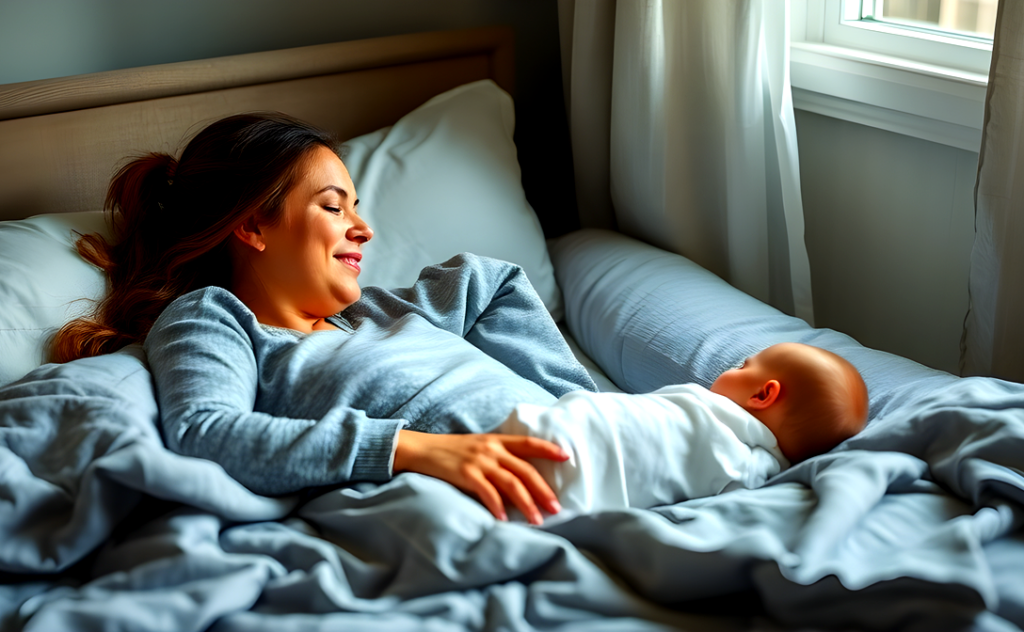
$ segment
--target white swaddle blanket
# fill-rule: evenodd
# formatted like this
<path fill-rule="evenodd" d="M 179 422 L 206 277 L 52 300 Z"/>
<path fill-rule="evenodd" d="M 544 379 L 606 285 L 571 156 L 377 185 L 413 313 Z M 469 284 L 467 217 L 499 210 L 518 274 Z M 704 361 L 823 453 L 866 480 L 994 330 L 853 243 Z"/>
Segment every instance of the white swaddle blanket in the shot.
<path fill-rule="evenodd" d="M 531 460 L 556 493 L 564 509 L 586 512 L 629 507 L 647 508 L 720 493 L 737 488 L 755 488 L 789 465 L 770 430 L 737 404 L 696 384 L 671 385 L 648 394 L 572 392 L 549 407 L 521 404 L 495 432 L 539 437 L 560 445 L 571 457 L 563 463 L 540 459 Z"/>

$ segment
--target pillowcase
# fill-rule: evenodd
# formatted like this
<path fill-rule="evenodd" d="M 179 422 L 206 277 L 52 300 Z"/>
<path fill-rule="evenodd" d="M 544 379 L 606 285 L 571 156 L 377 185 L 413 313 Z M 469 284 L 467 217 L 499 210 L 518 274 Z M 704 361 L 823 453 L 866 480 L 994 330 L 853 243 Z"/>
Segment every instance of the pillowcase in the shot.
<path fill-rule="evenodd" d="M 66 322 L 91 310 L 94 300 L 101 298 L 106 288 L 106 278 L 100 270 L 82 260 L 73 246 L 77 237 L 73 232 L 111 234 L 103 212 L 92 212 L 43 215 L 17 221 L 0 222 L 0 386 L 16 380 L 47 361 L 49 340 L 56 329 Z"/>
<path fill-rule="evenodd" d="M 399 120 L 394 126 L 345 142 L 341 155 L 354 181 L 360 202 L 359 211 L 376 234 L 363 250 L 361 286 L 404 287 L 414 283 L 421 269 L 466 251 L 519 264 L 556 320 L 561 319 L 562 299 L 553 272 L 541 226 L 522 189 L 520 168 L 513 139 L 514 115 L 512 98 L 492 81 L 484 80 L 460 86 L 433 98 Z"/>

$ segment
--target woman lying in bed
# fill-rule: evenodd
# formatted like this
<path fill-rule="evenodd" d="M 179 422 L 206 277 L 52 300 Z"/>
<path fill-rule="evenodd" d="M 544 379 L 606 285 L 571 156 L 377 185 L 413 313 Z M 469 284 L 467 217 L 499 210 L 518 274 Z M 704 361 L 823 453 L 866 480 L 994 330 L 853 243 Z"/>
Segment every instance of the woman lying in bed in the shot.
<path fill-rule="evenodd" d="M 106 205 L 118 211 L 115 246 L 89 235 L 78 243 L 82 255 L 108 272 L 112 287 L 93 319 L 73 321 L 54 340 L 58 361 L 113 351 L 128 343 L 143 341 L 157 387 L 164 439 L 175 451 L 213 460 L 250 489 L 269 495 L 355 480 L 384 481 L 401 471 L 426 473 L 477 495 L 495 516 L 505 519 L 504 496 L 534 524 L 561 508 L 555 494 L 528 459 L 563 461 L 569 457 L 556 444 L 533 437 L 492 434 L 518 404 L 549 406 L 568 392 L 597 390 L 593 382 L 573 356 L 522 271 L 512 265 L 467 254 L 425 270 L 418 284 L 406 290 L 359 289 L 360 250 L 374 235 L 358 214 L 355 186 L 327 134 L 280 115 L 242 115 L 220 120 L 197 134 L 179 159 L 154 153 L 129 163 L 114 177 Z"/>

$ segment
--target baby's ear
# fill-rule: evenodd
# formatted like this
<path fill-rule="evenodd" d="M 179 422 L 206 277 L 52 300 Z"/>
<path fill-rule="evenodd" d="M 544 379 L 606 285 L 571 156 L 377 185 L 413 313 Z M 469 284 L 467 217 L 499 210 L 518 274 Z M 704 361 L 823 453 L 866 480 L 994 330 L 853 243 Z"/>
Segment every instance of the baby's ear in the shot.
<path fill-rule="evenodd" d="M 778 398 L 781 391 L 781 385 L 779 381 L 772 379 L 767 381 L 757 392 L 748 399 L 747 405 L 749 409 L 758 410 L 762 410 L 766 409 L 775 403 Z"/>

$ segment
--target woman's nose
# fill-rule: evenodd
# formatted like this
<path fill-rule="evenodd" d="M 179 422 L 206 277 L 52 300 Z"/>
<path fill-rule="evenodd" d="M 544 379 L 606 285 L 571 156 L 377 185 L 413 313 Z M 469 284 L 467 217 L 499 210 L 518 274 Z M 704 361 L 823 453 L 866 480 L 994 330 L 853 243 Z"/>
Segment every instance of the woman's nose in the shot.
<path fill-rule="evenodd" d="M 352 227 L 347 232 L 347 238 L 352 241 L 362 244 L 373 238 L 373 231 L 365 221 L 360 217 L 356 215 L 356 220 Z"/>

